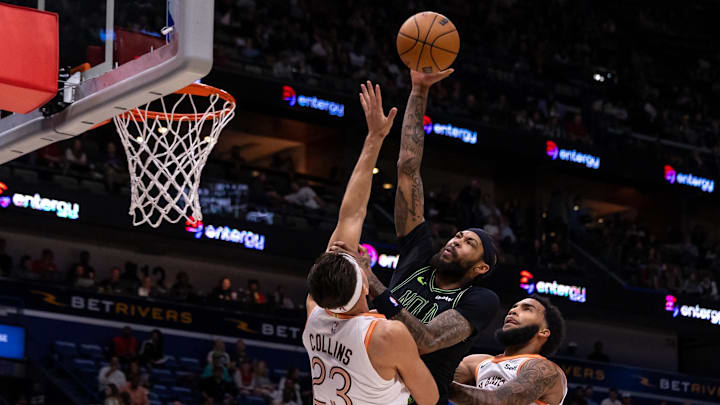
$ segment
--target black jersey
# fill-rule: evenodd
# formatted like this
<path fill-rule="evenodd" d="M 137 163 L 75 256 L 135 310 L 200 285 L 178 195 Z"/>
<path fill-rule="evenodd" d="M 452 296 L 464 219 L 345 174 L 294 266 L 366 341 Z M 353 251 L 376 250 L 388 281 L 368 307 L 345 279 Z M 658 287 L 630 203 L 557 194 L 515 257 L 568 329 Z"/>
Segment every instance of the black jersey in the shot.
<path fill-rule="evenodd" d="M 392 278 L 390 287 L 393 295 L 404 307 L 407 311 L 426 324 L 442 312 L 452 309 L 456 310 L 468 320 L 473 328 L 473 333 L 469 338 L 452 346 L 421 356 L 434 378 L 438 386 L 440 397 L 438 404 L 447 405 L 448 388 L 456 368 L 464 356 L 469 352 L 473 339 L 477 333 L 485 328 L 496 316 L 499 306 L 499 300 L 496 294 L 488 289 L 472 285 L 452 290 L 439 289 L 435 284 L 435 271 L 429 266 L 429 262 L 434 253 L 429 223 L 424 222 L 400 240 L 400 260 Z"/>

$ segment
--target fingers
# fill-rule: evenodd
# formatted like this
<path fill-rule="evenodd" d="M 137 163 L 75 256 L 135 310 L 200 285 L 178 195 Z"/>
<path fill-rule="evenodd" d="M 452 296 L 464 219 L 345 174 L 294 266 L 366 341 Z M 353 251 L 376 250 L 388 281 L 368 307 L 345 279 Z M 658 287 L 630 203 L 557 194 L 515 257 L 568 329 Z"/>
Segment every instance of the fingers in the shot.
<path fill-rule="evenodd" d="M 361 93 L 359 93 L 360 101 L 363 109 L 366 115 L 369 113 L 368 107 L 363 94 Z"/>
<path fill-rule="evenodd" d="M 387 122 L 389 127 L 392 127 L 394 120 L 397 114 L 398 110 L 397 108 L 393 107 L 390 111 L 388 115 Z"/>
<path fill-rule="evenodd" d="M 367 252 L 367 249 L 361 245 L 358 245 L 358 249 L 359 253 L 364 254 L 368 253 Z"/>
<path fill-rule="evenodd" d="M 361 84 L 362 93 L 366 103 L 368 107 L 371 107 L 372 100 L 371 100 L 368 89 L 365 84 Z"/>
<path fill-rule="evenodd" d="M 371 81 L 368 80 L 366 83 L 367 84 L 367 88 L 369 95 L 372 99 L 371 101 L 375 101 L 376 99 L 375 91 L 374 90 Z"/>
<path fill-rule="evenodd" d="M 375 87 L 376 102 L 378 106 L 382 109 L 382 101 L 381 90 L 379 84 L 376 84 Z"/>

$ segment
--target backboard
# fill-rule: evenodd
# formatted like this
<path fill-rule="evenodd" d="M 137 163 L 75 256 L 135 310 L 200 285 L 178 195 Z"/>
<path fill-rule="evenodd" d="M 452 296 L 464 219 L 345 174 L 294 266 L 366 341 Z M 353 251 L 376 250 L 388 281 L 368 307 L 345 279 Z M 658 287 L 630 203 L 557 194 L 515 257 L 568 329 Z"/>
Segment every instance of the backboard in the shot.
<path fill-rule="evenodd" d="M 93 128 L 117 115 L 180 89 L 207 75 L 212 67 L 214 2 L 209 0 L 0 0 L 5 3 L 36 8 L 58 13 L 60 24 L 60 74 L 66 66 L 68 74 L 59 76 L 59 95 L 46 106 L 27 114 L 13 114 L 0 118 L 0 164 L 4 163 L 52 143 L 73 137 Z M 84 65 L 71 75 L 70 69 Z"/>

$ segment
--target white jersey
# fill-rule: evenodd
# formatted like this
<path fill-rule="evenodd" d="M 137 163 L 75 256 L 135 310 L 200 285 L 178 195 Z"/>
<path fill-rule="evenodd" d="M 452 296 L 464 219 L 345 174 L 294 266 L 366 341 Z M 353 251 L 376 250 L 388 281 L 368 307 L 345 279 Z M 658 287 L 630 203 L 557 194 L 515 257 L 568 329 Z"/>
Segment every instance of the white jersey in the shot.
<path fill-rule="evenodd" d="M 398 375 L 394 380 L 384 380 L 374 369 L 367 352 L 371 337 L 377 322 L 386 319 L 383 315 L 375 313 L 367 313 L 354 316 L 330 313 L 318 306 L 309 315 L 303 335 L 303 343 L 310 357 L 313 389 L 314 405 L 406 405 L 410 394 Z"/>
<path fill-rule="evenodd" d="M 545 358 L 539 355 L 519 355 L 515 356 L 499 356 L 491 357 L 478 364 L 475 371 L 475 375 L 476 387 L 486 390 L 495 390 L 507 382 L 515 379 L 520 371 L 527 361 L 538 358 Z M 561 373 L 563 384 L 563 397 L 558 405 L 562 405 L 568 390 L 567 385 L 567 381 L 563 373 Z M 538 400 L 534 404 L 541 405 L 547 405 L 545 402 Z"/>

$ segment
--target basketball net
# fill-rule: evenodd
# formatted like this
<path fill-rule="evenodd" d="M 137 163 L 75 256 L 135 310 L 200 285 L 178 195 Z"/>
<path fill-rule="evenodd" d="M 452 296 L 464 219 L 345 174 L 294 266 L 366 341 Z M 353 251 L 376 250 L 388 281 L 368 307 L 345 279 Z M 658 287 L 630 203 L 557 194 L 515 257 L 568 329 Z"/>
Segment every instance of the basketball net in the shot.
<path fill-rule="evenodd" d="M 131 200 L 129 212 L 135 226 L 145 223 L 157 228 L 163 221 L 174 223 L 184 220 L 194 223 L 202 220 L 198 191 L 202 170 L 222 130 L 234 116 L 235 100 L 230 94 L 210 86 L 195 83 L 175 93 L 180 97 L 168 111 L 169 103 L 163 98 L 158 99 L 162 107 L 162 112 L 149 111 L 150 104 L 119 115 L 113 119 L 127 155 L 130 178 Z M 198 112 L 198 100 L 192 97 L 206 97 L 210 105 L 202 112 Z M 192 111 L 192 113 L 176 113 L 176 111 Z"/>

